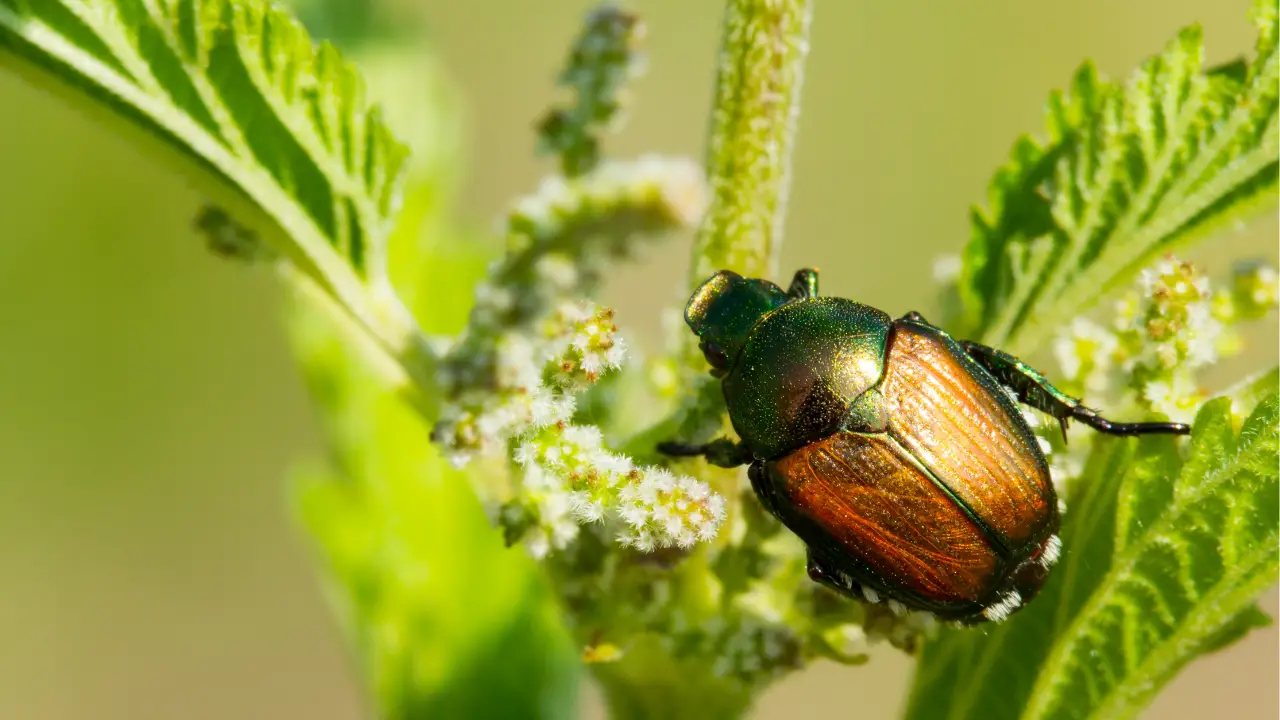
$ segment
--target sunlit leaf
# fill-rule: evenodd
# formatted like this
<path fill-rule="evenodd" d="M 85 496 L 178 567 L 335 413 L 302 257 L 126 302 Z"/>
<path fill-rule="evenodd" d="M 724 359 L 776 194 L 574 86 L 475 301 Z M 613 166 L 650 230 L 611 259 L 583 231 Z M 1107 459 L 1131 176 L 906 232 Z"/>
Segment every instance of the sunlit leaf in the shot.
<path fill-rule="evenodd" d="M 400 198 L 400 177 L 407 153 L 365 98 L 362 80 L 331 45 L 314 46 L 301 24 L 263 0 L 0 0 L 0 66 L 17 70 L 33 83 L 108 122 L 186 175 L 213 202 L 227 207 L 235 221 L 247 225 L 396 351 L 405 318 L 398 310 L 378 306 L 387 293 L 369 293 L 385 276 L 385 239 Z"/>
<path fill-rule="evenodd" d="M 1205 72 L 1200 28 L 1185 28 L 1162 54 L 1149 60 L 1122 85 L 1103 79 L 1088 63 L 1078 71 L 1068 91 L 1050 97 L 1045 140 L 1021 139 L 990 185 L 986 207 L 974 211 L 972 236 L 966 249 L 959 289 L 965 305 L 966 333 L 1020 355 L 1039 347 L 1054 330 L 1132 278 L 1156 257 L 1205 236 L 1209 230 L 1276 202 L 1278 137 L 1277 110 L 1280 60 L 1277 55 L 1277 7 L 1274 0 L 1259 0 L 1253 9 L 1259 36 L 1253 60 Z"/>

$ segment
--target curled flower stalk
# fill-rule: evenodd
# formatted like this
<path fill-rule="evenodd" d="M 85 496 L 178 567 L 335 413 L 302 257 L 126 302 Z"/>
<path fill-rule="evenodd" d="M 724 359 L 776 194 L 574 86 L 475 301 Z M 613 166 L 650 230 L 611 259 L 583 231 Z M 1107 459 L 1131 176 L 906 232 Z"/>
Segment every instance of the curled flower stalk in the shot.
<path fill-rule="evenodd" d="M 589 12 L 558 83 L 573 90 L 575 100 L 570 106 L 551 108 L 538 125 L 540 150 L 558 155 L 564 176 L 573 177 L 589 171 L 599 163 L 601 156 L 601 142 L 596 130 L 617 126 L 625 100 L 626 83 L 643 71 L 645 60 L 640 47 L 646 29 L 641 18 L 614 5 L 605 5 Z"/>
<path fill-rule="evenodd" d="M 713 539 L 724 519 L 726 502 L 705 483 L 657 467 L 641 466 L 607 446 L 600 428 L 574 421 L 578 397 L 621 366 L 626 352 L 611 311 L 584 300 L 596 291 L 611 264 L 632 256 L 640 242 L 694 224 L 706 205 L 701 171 L 688 160 L 649 155 L 630 162 L 601 157 L 599 131 L 618 126 L 624 85 L 642 66 L 638 43 L 644 28 L 637 17 L 610 6 L 591 12 L 560 80 L 574 91 L 574 104 L 552 109 L 539 125 L 541 148 L 558 154 L 563 174 L 547 177 L 534 193 L 515 202 L 505 221 L 506 253 L 491 264 L 478 289 L 469 327 L 445 357 L 439 376 L 446 400 L 432 437 L 459 466 L 478 455 L 507 456 L 512 480 L 496 514 L 509 543 L 522 542 L 536 558 L 568 548 L 585 524 L 602 526 L 617 544 L 646 552 L 662 548 L 684 549 Z"/>
<path fill-rule="evenodd" d="M 1055 340 L 1054 347 L 1063 378 L 1076 393 L 1129 404 L 1174 421 L 1189 422 L 1209 393 L 1199 380 L 1199 374 L 1220 360 L 1240 353 L 1243 348 L 1238 325 L 1264 316 L 1276 308 L 1276 272 L 1268 265 L 1250 263 L 1235 268 L 1225 289 L 1214 290 L 1210 279 L 1192 264 L 1169 256 L 1140 275 L 1137 284 L 1116 302 L 1109 326 L 1079 317 Z"/>

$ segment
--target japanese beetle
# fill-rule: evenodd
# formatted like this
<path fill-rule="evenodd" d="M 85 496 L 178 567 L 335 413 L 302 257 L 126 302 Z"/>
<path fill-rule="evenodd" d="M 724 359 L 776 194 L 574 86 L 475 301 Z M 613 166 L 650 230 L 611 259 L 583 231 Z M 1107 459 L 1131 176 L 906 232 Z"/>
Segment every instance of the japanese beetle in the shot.
<path fill-rule="evenodd" d="M 878 309 L 837 297 L 819 297 L 817 271 L 803 268 L 786 291 L 771 282 L 721 270 L 704 282 L 689 299 L 684 315 L 722 387 L 729 415 L 740 442 L 721 439 L 702 445 L 662 443 L 658 450 L 672 456 L 701 456 L 724 468 L 747 464 L 751 484 L 762 505 L 807 545 L 809 577 L 840 593 L 875 603 L 885 599 L 895 611 L 921 610 L 964 624 L 1003 619 L 1037 594 L 1061 550 L 1058 501 L 1042 449 L 1017 404 L 1021 402 L 1058 419 L 1064 434 L 1070 418 L 1109 434 L 1189 433 L 1189 426 L 1173 423 L 1114 424 L 1054 387 L 1042 375 L 1010 355 L 975 343 L 957 341 L 913 311 L 896 320 Z"/>

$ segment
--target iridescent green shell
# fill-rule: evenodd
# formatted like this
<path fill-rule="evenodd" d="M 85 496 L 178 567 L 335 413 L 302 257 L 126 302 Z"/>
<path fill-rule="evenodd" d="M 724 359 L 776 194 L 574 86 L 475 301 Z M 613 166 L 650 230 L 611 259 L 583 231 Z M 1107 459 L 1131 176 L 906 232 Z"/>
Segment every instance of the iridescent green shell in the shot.
<path fill-rule="evenodd" d="M 883 404 L 867 391 L 878 383 L 883 374 L 890 317 L 879 310 L 841 298 L 825 297 L 781 306 L 764 315 L 749 333 L 739 356 L 723 381 L 723 392 L 736 433 L 763 459 L 773 459 L 844 428 L 872 432 L 884 430 Z"/>

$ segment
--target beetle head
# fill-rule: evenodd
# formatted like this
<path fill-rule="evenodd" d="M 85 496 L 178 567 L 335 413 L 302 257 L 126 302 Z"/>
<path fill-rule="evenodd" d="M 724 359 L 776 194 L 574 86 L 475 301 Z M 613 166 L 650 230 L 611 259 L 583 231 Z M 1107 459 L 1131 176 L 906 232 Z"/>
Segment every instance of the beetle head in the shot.
<path fill-rule="evenodd" d="M 704 281 L 693 294 L 685 308 L 685 321 L 701 340 L 700 346 L 708 361 L 719 375 L 726 372 L 740 351 L 751 329 L 763 315 L 787 302 L 788 297 L 782 289 L 767 280 L 745 278 L 731 271 L 723 270 Z"/>

